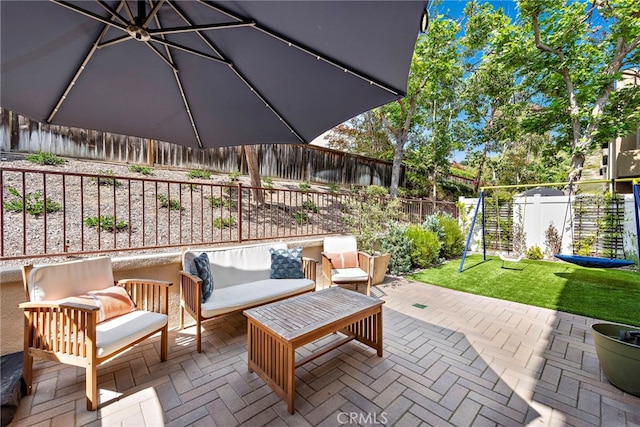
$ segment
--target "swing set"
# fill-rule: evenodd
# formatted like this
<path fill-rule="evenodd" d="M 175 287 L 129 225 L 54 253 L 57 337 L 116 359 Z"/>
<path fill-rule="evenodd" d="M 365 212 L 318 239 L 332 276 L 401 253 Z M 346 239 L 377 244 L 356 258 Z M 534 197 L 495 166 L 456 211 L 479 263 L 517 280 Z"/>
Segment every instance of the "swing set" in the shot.
<path fill-rule="evenodd" d="M 593 180 L 574 183 L 567 182 L 563 183 L 530 184 L 522 185 L 490 186 L 481 187 L 477 203 L 458 272 L 462 272 L 473 234 L 478 215 L 481 211 L 483 259 L 487 261 L 486 232 L 485 212 L 487 212 L 485 191 L 498 189 L 558 186 L 569 186 L 569 193 L 562 232 L 560 240 L 562 243 L 567 216 L 570 215 L 569 222 L 573 238 L 574 225 L 571 210 L 571 195 L 574 185 L 602 183 L 631 182 L 633 190 L 637 248 L 637 252 L 640 257 L 640 179 L 617 179 L 615 180 Z M 614 268 L 632 265 L 635 261 L 613 258 L 613 252 L 611 258 L 558 253 L 553 255 L 558 259 L 585 267 L 600 268 Z M 524 259 L 524 250 L 522 250 L 514 257 L 504 253 L 499 254 L 503 268 L 506 262 L 516 263 Z M 496 202 L 497 226 L 499 245 L 501 241 L 500 231 L 499 206 Z M 526 214 L 527 192 L 524 192 L 524 209 Z M 524 212 L 521 220 L 524 222 Z"/>

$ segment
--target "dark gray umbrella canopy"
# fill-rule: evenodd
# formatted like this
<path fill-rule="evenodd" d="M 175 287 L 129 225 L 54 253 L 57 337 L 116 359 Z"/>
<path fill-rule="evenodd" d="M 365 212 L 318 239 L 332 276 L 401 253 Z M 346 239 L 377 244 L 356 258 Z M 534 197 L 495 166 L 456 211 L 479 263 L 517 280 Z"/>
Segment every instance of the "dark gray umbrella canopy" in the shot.
<path fill-rule="evenodd" d="M 425 1 L 169 1 L 4 1 L 0 2 L 1 106 L 41 121 L 155 139 L 196 147 L 212 147 L 248 144 L 308 142 L 326 130 L 358 114 L 401 97 L 405 94 L 409 68 Z"/>

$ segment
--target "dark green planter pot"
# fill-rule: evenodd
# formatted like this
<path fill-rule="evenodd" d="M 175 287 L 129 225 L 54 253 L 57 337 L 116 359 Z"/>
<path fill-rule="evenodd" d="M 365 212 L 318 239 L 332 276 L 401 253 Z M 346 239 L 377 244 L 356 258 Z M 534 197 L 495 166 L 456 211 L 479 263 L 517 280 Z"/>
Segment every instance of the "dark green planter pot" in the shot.
<path fill-rule="evenodd" d="M 619 340 L 620 335 L 620 331 L 638 331 L 640 328 L 614 324 L 601 323 L 592 325 L 592 330 L 597 356 L 604 372 L 611 384 L 624 391 L 633 395 L 640 397 L 640 345 L 631 344 Z"/>

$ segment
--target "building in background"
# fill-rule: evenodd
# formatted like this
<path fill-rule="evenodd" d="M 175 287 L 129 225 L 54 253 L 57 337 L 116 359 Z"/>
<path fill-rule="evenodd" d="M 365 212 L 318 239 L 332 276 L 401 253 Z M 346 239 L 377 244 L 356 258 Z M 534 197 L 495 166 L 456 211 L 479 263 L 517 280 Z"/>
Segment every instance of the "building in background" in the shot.
<path fill-rule="evenodd" d="M 640 178 L 640 122 L 635 132 L 623 137 L 619 137 L 603 146 L 601 169 L 601 174 L 603 178 L 609 180 L 623 178 Z M 623 74 L 623 79 L 616 85 L 616 89 L 632 85 L 636 86 L 640 85 L 640 71 L 636 70 L 630 70 Z M 616 191 L 623 193 L 631 193 L 631 182 L 616 183 Z"/>

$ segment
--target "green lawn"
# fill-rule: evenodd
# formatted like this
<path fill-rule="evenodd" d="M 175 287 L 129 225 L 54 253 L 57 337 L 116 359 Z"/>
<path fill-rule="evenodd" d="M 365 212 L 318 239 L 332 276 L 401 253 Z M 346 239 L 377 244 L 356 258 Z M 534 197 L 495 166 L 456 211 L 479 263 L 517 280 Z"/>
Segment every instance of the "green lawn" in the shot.
<path fill-rule="evenodd" d="M 640 326 L 640 272 L 626 270 L 585 268 L 562 262 L 538 261 L 524 260 L 508 265 L 511 269 L 501 268 L 502 260 L 492 257 L 487 257 L 487 261 L 483 261 L 482 255 L 471 255 L 466 258 L 463 273 L 458 273 L 460 260 L 452 260 L 438 267 L 431 268 L 410 276 L 410 279 L 452 289 L 586 316 L 598 319 Z"/>

